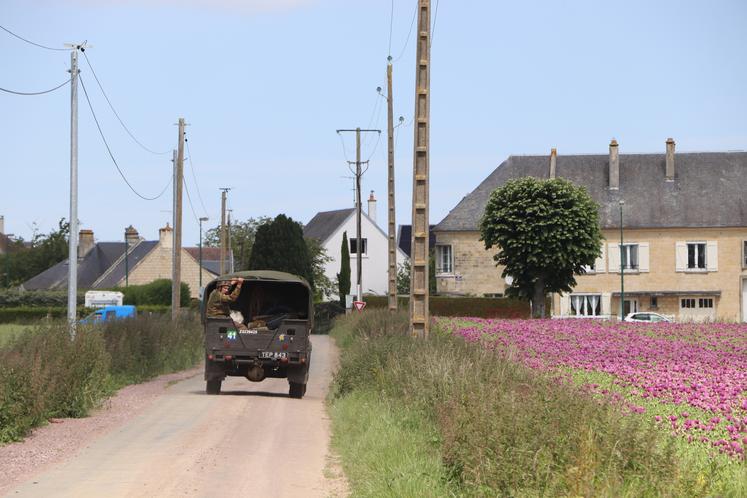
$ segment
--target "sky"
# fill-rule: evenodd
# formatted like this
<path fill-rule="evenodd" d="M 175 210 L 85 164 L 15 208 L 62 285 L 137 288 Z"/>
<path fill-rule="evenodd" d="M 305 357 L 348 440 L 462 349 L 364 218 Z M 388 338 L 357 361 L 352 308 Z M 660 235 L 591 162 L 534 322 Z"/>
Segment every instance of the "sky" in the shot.
<path fill-rule="evenodd" d="M 377 145 L 376 134 L 364 139 L 362 157 L 371 159 L 363 181 L 364 198 L 376 191 L 379 225 L 386 225 L 386 102 L 375 90 L 385 86 L 387 54 L 394 58 L 395 116 L 406 120 L 397 132 L 396 165 L 397 223 L 410 223 L 412 180 L 415 47 L 410 27 L 418 0 L 241 0 L 0 0 L 0 25 L 33 42 L 52 47 L 86 40 L 91 47 L 85 52 L 111 102 L 130 132 L 146 147 L 166 154 L 152 155 L 130 138 L 110 109 L 83 57 L 80 74 L 114 157 L 133 188 L 146 197 L 158 195 L 171 179 L 171 150 L 176 147 L 178 117 L 186 118 L 190 161 L 185 161 L 185 177 L 194 209 L 184 202 L 184 245 L 198 244 L 197 217 L 208 216 L 207 229 L 220 222 L 220 187 L 230 187 L 229 204 L 235 219 L 286 214 L 305 224 L 319 211 L 353 207 L 353 182 L 345 160 L 354 160 L 354 135 L 337 136 L 337 128 L 379 128 L 385 131 Z M 746 150 L 747 146 L 747 28 L 747 3 L 742 0 L 686 1 L 533 1 L 439 0 L 433 35 L 431 82 L 431 223 L 437 223 L 509 155 L 540 154 L 607 153 L 610 138 L 617 138 L 621 152 L 664 152 L 666 138 L 674 137 L 678 151 Z M 0 91 L 0 214 L 5 217 L 6 232 L 29 239 L 35 230 L 46 234 L 69 215 L 70 87 L 40 96 L 17 96 Z M 171 189 L 155 201 L 140 200 L 125 184 L 108 155 L 80 87 L 79 116 L 79 220 L 100 241 L 121 240 L 129 224 L 151 241 L 172 217 Z M 0 87 L 20 91 L 47 90 L 69 79 L 70 53 L 41 49 L 0 31 Z"/>

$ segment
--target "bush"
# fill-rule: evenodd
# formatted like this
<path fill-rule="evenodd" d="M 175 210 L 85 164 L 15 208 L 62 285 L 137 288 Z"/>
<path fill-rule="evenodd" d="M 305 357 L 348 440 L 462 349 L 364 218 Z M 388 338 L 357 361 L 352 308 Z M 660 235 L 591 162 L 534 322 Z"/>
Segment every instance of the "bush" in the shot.
<path fill-rule="evenodd" d="M 15 289 L 8 289 L 6 290 L 0 290 L 0 308 L 11 307 L 17 308 L 20 307 L 67 307 L 67 291 L 44 291 L 40 290 L 28 291 L 22 291 Z M 81 292 L 77 294 L 77 304 L 81 306 L 85 303 L 85 293 Z"/>
<path fill-rule="evenodd" d="M 529 318 L 530 314 L 529 304 L 525 301 L 516 299 L 503 298 L 460 297 L 432 296 L 428 299 L 430 311 L 433 316 L 454 317 L 464 316 L 486 318 Z M 368 308 L 386 308 L 388 304 L 388 296 L 364 296 Z M 398 309 L 407 309 L 409 305 L 409 297 L 398 297 Z"/>
<path fill-rule="evenodd" d="M 140 306 L 145 305 L 156 305 L 171 306 L 172 281 L 169 279 L 158 279 L 148 284 L 140 285 L 131 285 L 125 288 L 116 289 L 124 293 L 124 297 L 123 304 Z M 190 304 L 190 292 L 188 284 L 181 282 L 180 307 L 188 307 Z"/>
<path fill-rule="evenodd" d="M 375 403 L 406 407 L 410 413 L 416 413 L 436 431 L 444 472 L 456 495 L 479 496 L 689 496 L 694 482 L 706 482 L 716 494 L 721 494 L 714 475 L 698 475 L 677 461 L 673 438 L 669 438 L 641 417 L 626 416 L 612 405 L 600 402 L 570 385 L 456 338 L 434 331 L 428 340 L 415 341 L 409 337 L 406 313 L 371 312 L 340 317 L 333 332 L 343 350 L 340 368 L 333 381 L 332 400 L 363 392 Z"/>
<path fill-rule="evenodd" d="M 40 326 L 32 331 L 25 332 L 7 346 L 0 349 L 0 443 L 21 439 L 34 427 L 43 423 L 50 418 L 84 416 L 113 390 L 127 383 L 140 382 L 160 374 L 188 368 L 197 364 L 204 354 L 202 343 L 202 330 L 198 321 L 191 316 L 175 324 L 163 316 L 146 317 L 105 323 L 95 327 L 80 327 L 74 341 L 70 340 L 66 324 L 61 321 Z"/>
<path fill-rule="evenodd" d="M 37 323 L 43 319 L 59 319 L 67 317 L 67 306 L 57 306 L 55 307 L 28 307 L 0 308 L 0 323 L 17 323 L 32 324 Z M 79 318 L 84 317 L 93 310 L 78 305 L 77 314 Z"/>

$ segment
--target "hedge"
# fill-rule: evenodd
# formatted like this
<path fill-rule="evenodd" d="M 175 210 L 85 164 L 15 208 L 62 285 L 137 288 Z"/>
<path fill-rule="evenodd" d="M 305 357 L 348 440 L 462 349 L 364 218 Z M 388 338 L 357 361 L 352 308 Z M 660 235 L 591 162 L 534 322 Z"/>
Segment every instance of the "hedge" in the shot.
<path fill-rule="evenodd" d="M 65 307 L 67 304 L 67 291 L 49 290 L 44 290 L 22 291 L 15 289 L 0 290 L 0 308 L 35 307 Z M 85 300 L 85 292 L 81 292 L 77 294 L 77 305 L 83 305 Z"/>
<path fill-rule="evenodd" d="M 464 316 L 487 318 L 530 318 L 530 312 L 529 303 L 522 300 L 507 298 L 461 297 L 431 296 L 429 300 L 430 313 L 435 316 L 459 317 Z M 384 308 L 388 306 L 388 296 L 364 296 L 364 300 L 371 309 Z M 407 309 L 409 305 L 409 297 L 398 297 L 398 309 Z"/>
<path fill-rule="evenodd" d="M 5 323 L 35 323 L 46 318 L 57 319 L 67 317 L 67 307 L 59 306 L 53 307 L 24 307 L 0 308 L 0 324 Z M 170 311 L 170 306 L 158 305 L 144 305 L 136 307 L 139 315 L 146 314 L 162 314 Z M 77 317 L 82 318 L 93 312 L 93 309 L 78 306 Z"/>
<path fill-rule="evenodd" d="M 161 305 L 168 306 L 171 304 L 172 282 L 168 279 L 158 279 L 148 284 L 140 285 L 131 285 L 125 288 L 116 289 L 124 293 L 124 297 L 123 304 L 127 304 L 139 306 L 146 305 Z M 190 290 L 188 284 L 181 282 L 180 307 L 188 307 L 190 304 Z"/>

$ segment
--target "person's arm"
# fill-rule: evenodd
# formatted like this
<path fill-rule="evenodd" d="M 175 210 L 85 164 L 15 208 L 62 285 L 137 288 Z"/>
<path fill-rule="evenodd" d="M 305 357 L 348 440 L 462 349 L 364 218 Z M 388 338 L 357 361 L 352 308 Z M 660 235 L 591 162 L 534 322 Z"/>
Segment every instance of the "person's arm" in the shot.
<path fill-rule="evenodd" d="M 237 299 L 240 294 L 241 289 L 243 282 L 243 278 L 239 278 L 236 286 L 232 292 L 227 296 L 231 302 L 233 302 Z"/>

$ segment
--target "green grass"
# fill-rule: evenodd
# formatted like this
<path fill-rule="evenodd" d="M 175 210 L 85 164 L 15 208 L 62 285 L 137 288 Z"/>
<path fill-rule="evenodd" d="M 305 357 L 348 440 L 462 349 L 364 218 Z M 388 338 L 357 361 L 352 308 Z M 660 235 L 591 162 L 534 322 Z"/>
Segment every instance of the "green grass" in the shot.
<path fill-rule="evenodd" d="M 12 324 L 0 324 L 0 348 L 14 341 L 21 333 L 25 332 L 34 328 L 35 327 L 30 325 Z"/>
<path fill-rule="evenodd" d="M 437 429 L 424 418 L 402 406 L 392 406 L 366 393 L 358 392 L 345 397 L 332 405 L 331 414 L 334 435 L 331 443 L 342 459 L 344 470 L 351 487 L 353 497 L 444 497 L 453 496 L 449 489 L 446 472 L 441 463 Z"/>

